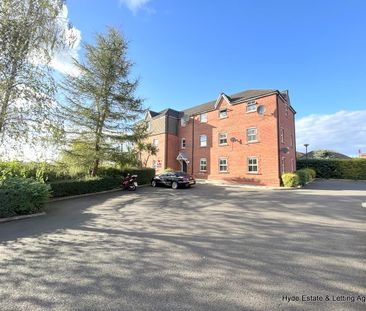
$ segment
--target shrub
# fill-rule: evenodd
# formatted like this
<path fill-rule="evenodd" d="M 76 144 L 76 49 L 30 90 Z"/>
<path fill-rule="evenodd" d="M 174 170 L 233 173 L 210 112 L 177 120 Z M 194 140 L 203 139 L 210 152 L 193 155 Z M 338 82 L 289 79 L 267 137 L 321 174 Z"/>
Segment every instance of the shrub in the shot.
<path fill-rule="evenodd" d="M 16 177 L 31 178 L 35 179 L 39 181 L 51 182 L 57 180 L 61 180 L 70 179 L 74 177 L 69 174 L 66 166 L 46 163 L 47 162 L 28 162 L 12 161 L 10 162 L 0 162 L 0 179 L 4 179 L 10 177 Z"/>
<path fill-rule="evenodd" d="M 313 181 L 316 177 L 316 171 L 314 169 L 310 168 L 306 168 L 305 170 L 307 171 L 310 176 L 310 181 Z"/>
<path fill-rule="evenodd" d="M 37 213 L 43 211 L 46 202 L 50 194 L 50 186 L 34 180 L 34 179 L 14 177 L 10 177 L 3 180 L 0 185 L 0 217 L 9 217 L 13 216 Z"/>
<path fill-rule="evenodd" d="M 306 160 L 297 160 L 297 168 L 302 169 L 308 167 L 314 169 L 316 172 L 317 177 L 322 178 L 352 179 L 357 180 L 366 180 L 366 159 L 310 159 Z"/>
<path fill-rule="evenodd" d="M 137 181 L 139 185 L 145 184 L 149 184 L 151 181 L 151 180 L 155 175 L 155 169 L 151 168 L 127 168 L 123 170 L 122 175 L 125 176 L 129 173 L 129 174 L 134 175 L 138 175 Z"/>
<path fill-rule="evenodd" d="M 299 184 L 299 176 L 297 174 L 293 173 L 286 173 L 281 176 L 282 177 L 283 185 L 286 187 L 297 187 Z"/>
<path fill-rule="evenodd" d="M 296 171 L 296 173 L 298 177 L 299 181 L 299 185 L 304 186 L 309 180 L 309 176 L 308 172 L 304 169 Z"/>
<path fill-rule="evenodd" d="M 175 172 L 175 170 L 171 168 L 169 168 L 169 167 L 165 169 L 164 172 Z"/>
<path fill-rule="evenodd" d="M 53 197 L 59 197 L 83 194 L 97 192 L 114 189 L 119 187 L 121 183 L 121 177 L 105 177 L 103 178 L 93 178 L 77 180 L 73 180 L 59 181 L 50 183 L 51 188 Z"/>
<path fill-rule="evenodd" d="M 53 197 L 59 197 L 75 195 L 98 192 L 102 191 L 115 189 L 120 187 L 122 180 L 122 178 L 128 174 L 134 175 L 138 175 L 137 181 L 139 185 L 145 184 L 149 184 L 151 180 L 155 175 L 155 170 L 148 168 L 136 168 L 126 169 L 122 172 L 117 169 L 110 168 L 105 170 L 104 173 L 114 175 L 112 176 L 108 176 L 92 178 L 86 178 L 77 180 L 73 180 L 59 181 L 50 183 L 51 188 Z"/>

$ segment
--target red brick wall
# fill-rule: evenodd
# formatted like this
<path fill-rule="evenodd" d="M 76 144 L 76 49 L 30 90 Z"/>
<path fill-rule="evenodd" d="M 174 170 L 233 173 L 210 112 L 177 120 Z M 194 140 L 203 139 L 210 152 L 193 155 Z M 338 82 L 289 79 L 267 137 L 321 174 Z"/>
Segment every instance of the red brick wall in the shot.
<path fill-rule="evenodd" d="M 158 173 L 163 171 L 166 165 L 165 153 L 166 139 L 166 134 L 162 133 L 164 134 L 151 135 L 146 141 L 146 143 L 153 143 L 153 140 L 156 139 L 158 140 L 158 151 L 156 156 L 150 156 L 148 159 L 146 167 L 153 167 L 153 160 L 158 161 L 160 161 L 161 165 L 160 167 L 156 168 L 156 172 Z M 147 159 L 148 155 L 146 152 L 142 152 L 141 158 L 144 165 L 146 159 Z"/>
<path fill-rule="evenodd" d="M 257 105 L 264 105 L 266 110 L 264 115 L 260 115 L 256 112 L 246 112 L 246 103 L 231 105 L 222 97 L 216 110 L 207 113 L 207 123 L 201 123 L 198 116 L 191 118 L 186 126 L 179 125 L 178 136 L 162 134 L 151 136 L 148 141 L 152 142 L 154 138 L 159 140 L 159 150 L 158 155 L 150 158 L 147 166 L 152 166 L 153 160 L 161 160 L 161 166 L 156 172 L 162 172 L 167 166 L 176 170 L 181 170 L 180 163 L 176 159 L 179 152 L 185 153 L 189 161 L 188 168 L 188 173 L 193 174 L 196 178 L 225 180 L 238 183 L 262 185 L 280 186 L 281 157 L 285 158 L 285 171 L 288 172 L 296 169 L 296 159 L 294 114 L 289 108 L 286 114 L 286 102 L 279 96 L 275 94 L 256 100 Z M 248 173 L 248 158 L 252 156 L 258 158 L 258 173 Z M 248 143 L 246 130 L 253 127 L 257 129 L 257 142 Z M 219 157 L 228 158 L 228 172 L 219 172 Z M 219 145 L 219 132 L 226 132 L 228 143 L 224 146 Z M 207 172 L 200 172 L 200 158 L 207 158 Z M 228 118 L 219 119 L 219 108 L 228 108 Z M 200 147 L 200 138 L 203 134 L 207 136 L 207 147 Z M 280 133 L 277 129 L 284 128 L 284 143 L 280 142 Z M 186 148 L 181 148 L 181 138 L 186 139 Z M 287 147 L 289 152 L 280 154 L 279 149 Z M 233 142 L 229 141 L 233 136 L 239 141 Z M 291 133 L 293 137 L 293 146 L 291 142 Z"/>
<path fill-rule="evenodd" d="M 285 168 L 285 172 L 291 172 L 296 171 L 296 147 L 295 132 L 294 115 L 293 111 L 289 108 L 286 115 L 286 109 L 287 103 L 281 98 L 283 97 L 278 96 L 279 116 L 279 125 L 280 129 L 284 129 L 284 143 L 280 142 L 280 148 L 288 148 L 289 152 L 285 153 L 281 152 L 280 157 L 281 159 L 284 158 Z M 282 173 L 282 165 L 281 167 L 281 175 Z"/>
<path fill-rule="evenodd" d="M 177 161 L 178 152 L 179 144 L 179 139 L 176 135 L 168 134 L 168 138 L 167 147 L 168 145 L 167 156 L 166 167 L 171 168 L 175 170 L 181 170 L 181 167 L 179 161 Z"/>
<path fill-rule="evenodd" d="M 260 116 L 256 112 L 246 113 L 246 104 L 230 105 L 223 98 L 220 102 L 217 110 L 208 112 L 208 123 L 201 123 L 196 116 L 194 120 L 194 145 L 193 172 L 196 178 L 218 179 L 241 183 L 248 183 L 260 185 L 267 185 L 278 186 L 280 182 L 278 168 L 278 151 L 276 109 L 276 95 L 272 95 L 257 100 L 258 105 L 265 105 L 266 111 L 265 116 Z M 185 137 L 187 142 L 187 146 L 185 150 L 191 162 L 189 168 L 189 172 L 191 172 L 192 158 L 192 130 L 193 122 L 192 119 L 186 127 L 180 127 L 179 138 Z M 256 156 L 259 162 L 259 172 L 256 174 L 248 173 L 247 157 Z M 256 127 L 258 132 L 258 143 L 247 143 L 246 134 L 246 129 L 251 127 Z M 218 167 L 218 162 L 220 157 L 226 157 L 228 160 L 228 173 L 220 173 Z M 218 134 L 223 131 L 227 132 L 228 140 L 228 146 L 219 146 Z M 200 158 L 206 158 L 208 169 L 206 173 L 200 173 L 199 168 Z M 199 146 L 199 136 L 203 134 L 207 135 L 208 139 L 208 146 L 204 148 Z M 224 119 L 218 119 L 219 108 L 228 108 L 228 117 Z M 240 142 L 231 142 L 230 137 L 235 137 Z"/>

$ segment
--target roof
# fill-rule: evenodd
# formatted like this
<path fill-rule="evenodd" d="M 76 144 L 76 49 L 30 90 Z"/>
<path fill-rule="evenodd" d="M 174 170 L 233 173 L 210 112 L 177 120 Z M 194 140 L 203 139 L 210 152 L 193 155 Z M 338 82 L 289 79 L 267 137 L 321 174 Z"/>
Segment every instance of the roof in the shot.
<path fill-rule="evenodd" d="M 180 118 L 182 115 L 182 113 L 173 109 L 169 108 L 168 108 L 159 112 L 155 112 L 151 110 L 147 110 L 149 111 L 152 118 L 159 116 L 160 117 L 166 115 L 171 116 L 176 118 Z"/>
<path fill-rule="evenodd" d="M 314 150 L 316 151 L 311 151 L 307 153 L 307 158 L 310 159 L 317 159 L 316 154 L 317 151 L 323 151 L 327 153 L 327 155 L 323 158 L 326 159 L 350 159 L 350 157 L 341 153 L 335 151 L 329 150 Z M 304 160 L 302 159 L 306 159 L 306 154 L 304 154 L 298 159 Z"/>
<path fill-rule="evenodd" d="M 248 90 L 237 93 L 231 95 L 227 95 L 223 93 L 220 94 L 220 96 L 225 96 L 229 101 L 233 105 L 241 103 L 249 100 L 254 99 L 276 93 L 280 94 L 285 100 L 289 103 L 288 91 L 284 91 L 280 92 L 275 89 L 259 89 L 255 90 Z M 170 108 L 165 109 L 159 112 L 154 112 L 150 110 L 151 117 L 161 116 L 166 115 L 178 118 L 182 117 L 183 114 L 193 115 L 214 110 L 217 99 L 186 109 L 181 112 Z"/>
<path fill-rule="evenodd" d="M 274 89 L 263 89 L 261 90 L 248 90 L 237 93 L 230 95 L 225 95 L 229 100 L 231 104 L 237 104 L 242 102 L 248 100 L 264 96 L 278 91 Z M 203 112 L 204 112 L 216 109 L 215 108 L 216 99 L 211 101 L 197 106 L 195 106 L 184 110 L 184 113 L 190 115 L 197 114 Z"/>

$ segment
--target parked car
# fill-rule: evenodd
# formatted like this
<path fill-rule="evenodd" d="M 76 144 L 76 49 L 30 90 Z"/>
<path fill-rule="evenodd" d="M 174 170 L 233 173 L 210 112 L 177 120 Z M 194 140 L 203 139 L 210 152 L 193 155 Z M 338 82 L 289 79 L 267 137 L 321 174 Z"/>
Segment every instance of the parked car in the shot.
<path fill-rule="evenodd" d="M 160 185 L 172 187 L 174 189 L 178 189 L 176 188 L 183 187 L 188 188 L 196 183 L 195 179 L 191 176 L 183 172 L 166 172 L 155 176 L 151 181 L 152 188 L 153 187 L 160 186 Z"/>

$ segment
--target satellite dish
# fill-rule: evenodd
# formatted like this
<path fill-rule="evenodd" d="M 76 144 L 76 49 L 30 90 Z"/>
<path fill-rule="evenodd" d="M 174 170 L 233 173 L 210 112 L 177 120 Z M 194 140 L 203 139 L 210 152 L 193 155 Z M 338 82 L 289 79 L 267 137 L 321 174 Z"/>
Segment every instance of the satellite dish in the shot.
<path fill-rule="evenodd" d="M 231 137 L 230 140 L 232 142 L 236 142 L 237 139 L 235 137 Z"/>
<path fill-rule="evenodd" d="M 260 115 L 264 115 L 264 114 L 266 110 L 265 106 L 263 105 L 259 105 L 257 108 L 257 113 Z"/>
<path fill-rule="evenodd" d="M 280 149 L 281 152 L 287 154 L 289 152 L 289 148 L 285 147 L 284 147 Z"/>

